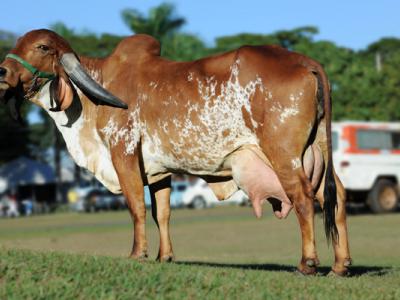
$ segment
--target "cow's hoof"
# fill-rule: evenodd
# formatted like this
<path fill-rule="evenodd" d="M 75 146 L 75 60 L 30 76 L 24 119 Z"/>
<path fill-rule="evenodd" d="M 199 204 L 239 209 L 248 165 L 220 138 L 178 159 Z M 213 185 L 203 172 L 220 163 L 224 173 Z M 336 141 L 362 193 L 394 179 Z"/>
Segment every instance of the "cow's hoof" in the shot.
<path fill-rule="evenodd" d="M 343 264 L 345 267 L 351 266 L 352 264 L 352 259 L 351 258 L 347 258 L 347 260 L 346 258 Z"/>
<path fill-rule="evenodd" d="M 346 269 L 339 271 L 335 271 L 332 269 L 327 275 L 327 277 L 348 277 L 350 274 L 348 270 Z"/>
<path fill-rule="evenodd" d="M 173 254 L 167 254 L 169 255 L 158 256 L 156 260 L 156 261 L 161 262 L 173 262 L 175 259 Z"/>
<path fill-rule="evenodd" d="M 319 258 L 309 258 L 307 259 L 303 259 L 297 269 L 298 272 L 303 275 L 315 275 L 316 273 L 316 268 L 320 263 L 318 259 Z"/>
<path fill-rule="evenodd" d="M 308 267 L 315 267 L 319 266 L 320 263 L 318 258 L 314 258 L 312 259 L 306 259 L 306 261 L 305 262 Z"/>
<path fill-rule="evenodd" d="M 352 260 L 351 258 L 347 258 L 340 262 L 336 262 L 332 268 L 332 269 L 328 275 L 329 276 L 342 277 L 349 276 L 349 272 L 347 267 L 348 267 L 352 265 Z"/>
<path fill-rule="evenodd" d="M 299 274 L 304 275 L 315 275 L 316 273 L 316 267 L 310 267 L 306 265 L 304 266 L 305 265 L 300 265 L 299 267 L 298 265 L 297 271 Z"/>
<path fill-rule="evenodd" d="M 139 253 L 131 253 L 129 257 L 129 258 L 137 261 L 142 262 L 147 260 L 148 256 L 147 252 L 141 252 Z"/>

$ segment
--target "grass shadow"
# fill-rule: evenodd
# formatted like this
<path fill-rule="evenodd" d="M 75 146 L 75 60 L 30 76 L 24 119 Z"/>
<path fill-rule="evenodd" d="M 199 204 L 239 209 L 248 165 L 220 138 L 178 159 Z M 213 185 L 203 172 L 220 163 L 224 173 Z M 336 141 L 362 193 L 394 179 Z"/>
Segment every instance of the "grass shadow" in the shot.
<path fill-rule="evenodd" d="M 354 267 L 350 267 L 350 276 L 352 277 L 364 275 L 373 276 L 383 276 L 393 271 L 393 267 L 369 266 L 352 266 Z"/>
<path fill-rule="evenodd" d="M 219 268 L 228 268 L 246 270 L 257 270 L 268 271 L 283 272 L 294 273 L 297 271 L 296 267 L 292 265 L 270 264 L 242 264 L 220 263 L 209 262 L 189 261 L 177 261 L 176 264 L 184 265 L 199 266 Z M 348 268 L 350 269 L 350 273 L 348 277 L 355 277 L 363 275 L 374 276 L 383 276 L 391 272 L 394 269 L 390 267 L 372 266 L 355 266 Z M 327 275 L 331 271 L 331 267 L 318 267 L 318 275 Z"/>

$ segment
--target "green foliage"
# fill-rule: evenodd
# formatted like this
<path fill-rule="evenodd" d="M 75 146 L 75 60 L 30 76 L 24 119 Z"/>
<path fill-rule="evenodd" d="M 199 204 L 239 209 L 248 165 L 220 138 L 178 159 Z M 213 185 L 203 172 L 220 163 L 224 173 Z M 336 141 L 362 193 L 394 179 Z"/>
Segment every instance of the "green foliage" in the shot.
<path fill-rule="evenodd" d="M 379 52 L 383 57 L 384 58 L 389 58 L 399 52 L 400 46 L 400 39 L 396 38 L 383 38 L 378 41 L 371 44 L 367 47 L 366 53 L 369 54 L 374 54 Z"/>
<path fill-rule="evenodd" d="M 70 44 L 73 49 L 77 54 L 86 56 L 99 57 L 104 57 L 108 55 L 113 51 L 117 44 L 121 41 L 123 37 L 110 34 L 103 34 L 99 36 L 93 33 L 88 32 L 78 33 L 73 30 L 69 28 L 64 24 L 60 22 L 50 25 L 50 28 L 65 38 Z"/>
<path fill-rule="evenodd" d="M 373 77 L 373 81 L 371 81 L 370 89 L 374 92 L 376 101 L 376 106 L 379 110 L 383 119 L 388 120 L 400 120 L 400 105 L 399 101 L 400 97 L 400 39 L 392 38 L 384 38 L 368 46 L 366 51 L 361 53 L 364 58 L 369 62 L 371 77 Z M 380 58 L 381 70 L 379 70 L 377 59 L 378 61 Z"/>
<path fill-rule="evenodd" d="M 31 124 L 29 129 L 29 140 L 31 145 L 31 151 L 33 156 L 40 158 L 46 150 L 54 146 L 57 134 L 58 138 L 60 148 L 59 150 L 67 148 L 59 130 L 55 130 L 54 121 L 50 117 L 43 109 L 37 108 L 39 111 L 39 115 L 41 118 L 41 122 L 37 123 Z"/>
<path fill-rule="evenodd" d="M 29 133 L 29 128 L 25 125 L 21 125 L 11 118 L 8 109 L 5 105 L 1 105 L 0 112 L 0 124 L 1 128 L 0 133 L 0 163 L 4 163 L 19 157 L 20 156 L 30 156 L 29 141 L 28 135 Z M 26 108 L 24 114 L 26 117 Z"/>
<path fill-rule="evenodd" d="M 254 34 L 246 33 L 236 35 L 220 37 L 216 39 L 216 47 L 210 50 L 215 53 L 230 51 L 238 48 L 244 45 L 257 45 L 274 44 L 278 44 L 279 41 L 274 37 L 269 35 Z"/>
<path fill-rule="evenodd" d="M 14 159 L 22 155 L 26 156 L 30 155 L 29 143 L 28 140 L 29 130 L 28 126 L 19 124 L 11 118 L 8 107 L 1 102 L 0 103 L 0 164 Z M 14 45 L 16 40 L 16 35 L 8 31 L 0 30 L 0 61 L 3 61 L 4 57 L 11 49 Z M 22 114 L 25 118 L 31 106 L 28 105 L 24 105 L 22 109 Z"/>
<path fill-rule="evenodd" d="M 172 4 L 164 3 L 160 5 L 150 9 L 148 16 L 146 17 L 138 11 L 134 9 L 126 9 L 122 11 L 122 17 L 125 23 L 133 32 L 137 34 L 141 33 L 144 34 L 148 34 L 154 37 L 160 41 L 162 41 L 166 38 L 180 29 L 185 23 L 185 19 L 180 17 L 176 17 L 174 13 L 175 8 Z"/>
<path fill-rule="evenodd" d="M 279 45 L 283 47 L 287 48 L 291 50 L 297 45 L 301 43 L 311 43 L 313 36 L 318 33 L 318 28 L 309 26 L 307 27 L 302 27 L 296 28 L 292 30 L 284 30 L 276 32 L 272 34 L 265 35 L 259 34 L 244 33 L 236 35 L 230 36 L 220 37 L 216 39 L 216 46 L 213 52 L 227 51 L 236 49 L 244 45 L 266 45 L 270 44 Z"/>
<path fill-rule="evenodd" d="M 182 61 L 188 61 L 198 59 L 205 56 L 207 53 L 207 49 L 203 42 L 200 39 L 193 35 L 180 33 L 174 33 L 169 39 L 165 39 L 164 43 L 162 45 L 162 51 L 161 55 L 173 60 Z"/>
<path fill-rule="evenodd" d="M 310 26 L 304 26 L 306 27 L 302 27 L 296 28 L 292 30 L 287 30 L 277 31 L 274 35 L 278 39 L 281 46 L 291 50 L 297 45 L 304 42 L 309 42 L 313 40 L 314 35 L 318 33 L 318 29 L 316 27 Z"/>
<path fill-rule="evenodd" d="M 121 14 L 126 25 L 136 34 L 147 34 L 152 36 L 161 42 L 162 46 L 162 55 L 170 59 L 181 61 L 186 61 L 196 59 L 204 56 L 207 52 L 204 43 L 194 35 L 179 32 L 181 28 L 186 22 L 184 18 L 176 16 L 174 4 L 164 3 L 151 9 L 146 17 L 140 12 L 134 9 L 124 9 Z"/>
<path fill-rule="evenodd" d="M 13 46 L 14 45 L 16 40 L 16 36 L 12 33 L 7 31 L 1 30 L 0 31 L 0 61 L 4 61 L 3 60 L 5 56 Z"/>

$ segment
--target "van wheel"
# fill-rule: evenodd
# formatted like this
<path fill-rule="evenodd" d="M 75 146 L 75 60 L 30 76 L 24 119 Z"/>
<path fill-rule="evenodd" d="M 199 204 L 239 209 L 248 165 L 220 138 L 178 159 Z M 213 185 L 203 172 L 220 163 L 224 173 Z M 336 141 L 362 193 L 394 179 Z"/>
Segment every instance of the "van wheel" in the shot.
<path fill-rule="evenodd" d="M 198 196 L 194 197 L 194 198 L 192 202 L 192 207 L 195 209 L 202 209 L 206 208 L 206 203 L 205 199 L 201 196 Z"/>
<path fill-rule="evenodd" d="M 399 198 L 397 187 L 395 183 L 389 180 L 385 179 L 379 179 L 375 184 L 373 188 L 368 195 L 367 202 L 369 207 L 373 213 L 386 213 L 394 211 L 397 209 Z"/>

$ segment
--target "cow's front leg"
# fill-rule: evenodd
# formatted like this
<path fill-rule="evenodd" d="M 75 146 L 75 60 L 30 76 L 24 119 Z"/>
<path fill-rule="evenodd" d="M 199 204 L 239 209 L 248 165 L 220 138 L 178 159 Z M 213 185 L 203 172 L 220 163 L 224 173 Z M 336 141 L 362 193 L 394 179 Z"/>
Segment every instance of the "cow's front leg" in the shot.
<path fill-rule="evenodd" d="M 152 216 L 158 227 L 160 236 L 160 244 L 159 251 L 157 259 L 162 262 L 169 261 L 173 261 L 174 257 L 170 237 L 169 231 L 170 209 L 170 202 L 171 180 L 171 176 L 170 176 L 160 181 L 150 185 L 150 191 L 152 203 Z"/>
<path fill-rule="evenodd" d="M 137 154 L 133 155 L 125 155 L 123 151 L 116 151 L 118 150 L 112 152 L 112 160 L 117 173 L 120 185 L 123 193 L 126 198 L 126 201 L 134 226 L 133 245 L 130 257 L 140 260 L 147 258 L 147 242 L 145 229 L 146 211 L 144 197 L 144 187 L 140 167 L 139 158 Z"/>

